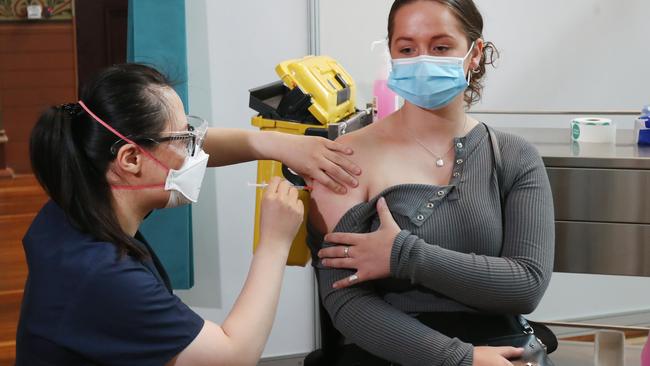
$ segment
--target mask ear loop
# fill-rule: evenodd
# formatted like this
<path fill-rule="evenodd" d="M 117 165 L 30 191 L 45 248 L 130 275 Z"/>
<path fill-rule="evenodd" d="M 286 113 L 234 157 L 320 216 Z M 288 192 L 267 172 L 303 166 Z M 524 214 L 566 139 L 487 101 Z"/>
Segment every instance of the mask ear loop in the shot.
<path fill-rule="evenodd" d="M 464 61 L 470 54 L 472 52 L 475 45 L 475 40 L 471 45 L 468 51 L 464 57 L 463 58 Z"/>
<path fill-rule="evenodd" d="M 468 51 L 464 57 L 463 58 L 463 63 L 471 53 L 472 52 L 475 45 L 475 40 L 471 45 Z M 468 71 L 467 84 L 469 86 L 471 82 L 471 78 L 473 71 L 473 70 Z"/>
<path fill-rule="evenodd" d="M 166 165 L 156 158 L 149 152 L 141 147 L 136 143 L 130 139 L 126 137 L 120 133 L 96 115 L 87 107 L 83 101 L 79 100 L 78 103 L 92 118 L 118 137 L 127 142 L 136 146 L 140 151 L 151 159 L 165 170 L 168 171 L 170 170 Z M 125 190 L 132 190 L 147 189 L 165 187 L 165 184 L 151 184 L 153 185 L 129 186 L 110 186 L 114 189 Z"/>

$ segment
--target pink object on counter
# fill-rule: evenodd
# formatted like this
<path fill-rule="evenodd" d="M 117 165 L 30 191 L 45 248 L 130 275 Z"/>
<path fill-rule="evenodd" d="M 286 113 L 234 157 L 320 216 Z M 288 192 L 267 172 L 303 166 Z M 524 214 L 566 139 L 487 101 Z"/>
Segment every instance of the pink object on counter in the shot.
<path fill-rule="evenodd" d="M 389 88 L 387 84 L 387 80 L 383 79 L 384 80 L 375 80 L 373 88 L 373 95 L 376 99 L 377 115 L 377 119 L 382 119 L 389 115 L 397 110 L 398 106 L 398 99 L 396 94 Z"/>

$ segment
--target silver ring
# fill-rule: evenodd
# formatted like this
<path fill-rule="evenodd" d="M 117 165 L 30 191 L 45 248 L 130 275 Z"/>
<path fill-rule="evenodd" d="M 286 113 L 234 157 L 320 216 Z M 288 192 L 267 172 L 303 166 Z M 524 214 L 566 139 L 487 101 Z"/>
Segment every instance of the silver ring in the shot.
<path fill-rule="evenodd" d="M 344 249 L 344 257 L 346 258 L 350 258 L 349 251 L 350 248 L 347 245 Z"/>
<path fill-rule="evenodd" d="M 348 281 L 351 283 L 357 281 L 359 278 L 357 274 L 353 274 L 355 275 L 352 275 L 348 277 Z"/>

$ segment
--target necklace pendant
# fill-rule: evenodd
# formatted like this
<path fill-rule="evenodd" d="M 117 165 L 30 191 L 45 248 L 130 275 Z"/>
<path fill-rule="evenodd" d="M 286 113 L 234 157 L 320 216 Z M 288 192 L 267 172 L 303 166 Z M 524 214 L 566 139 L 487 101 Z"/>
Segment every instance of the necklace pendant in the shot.
<path fill-rule="evenodd" d="M 444 165 L 444 160 L 441 158 L 437 158 L 436 162 L 436 166 L 439 168 L 443 167 Z"/>

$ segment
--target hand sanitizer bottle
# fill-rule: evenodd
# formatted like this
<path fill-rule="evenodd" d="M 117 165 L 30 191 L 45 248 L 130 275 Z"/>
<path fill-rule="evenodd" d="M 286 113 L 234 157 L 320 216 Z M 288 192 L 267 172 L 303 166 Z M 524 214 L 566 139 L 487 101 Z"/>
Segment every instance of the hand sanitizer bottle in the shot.
<path fill-rule="evenodd" d="M 377 112 L 376 119 L 382 119 L 394 112 L 399 108 L 399 98 L 388 86 L 387 80 L 391 69 L 391 59 L 387 43 L 387 40 L 374 41 L 370 49 L 373 51 L 378 47 L 380 52 L 382 53 L 382 62 L 373 85 L 373 93 L 374 103 Z"/>

